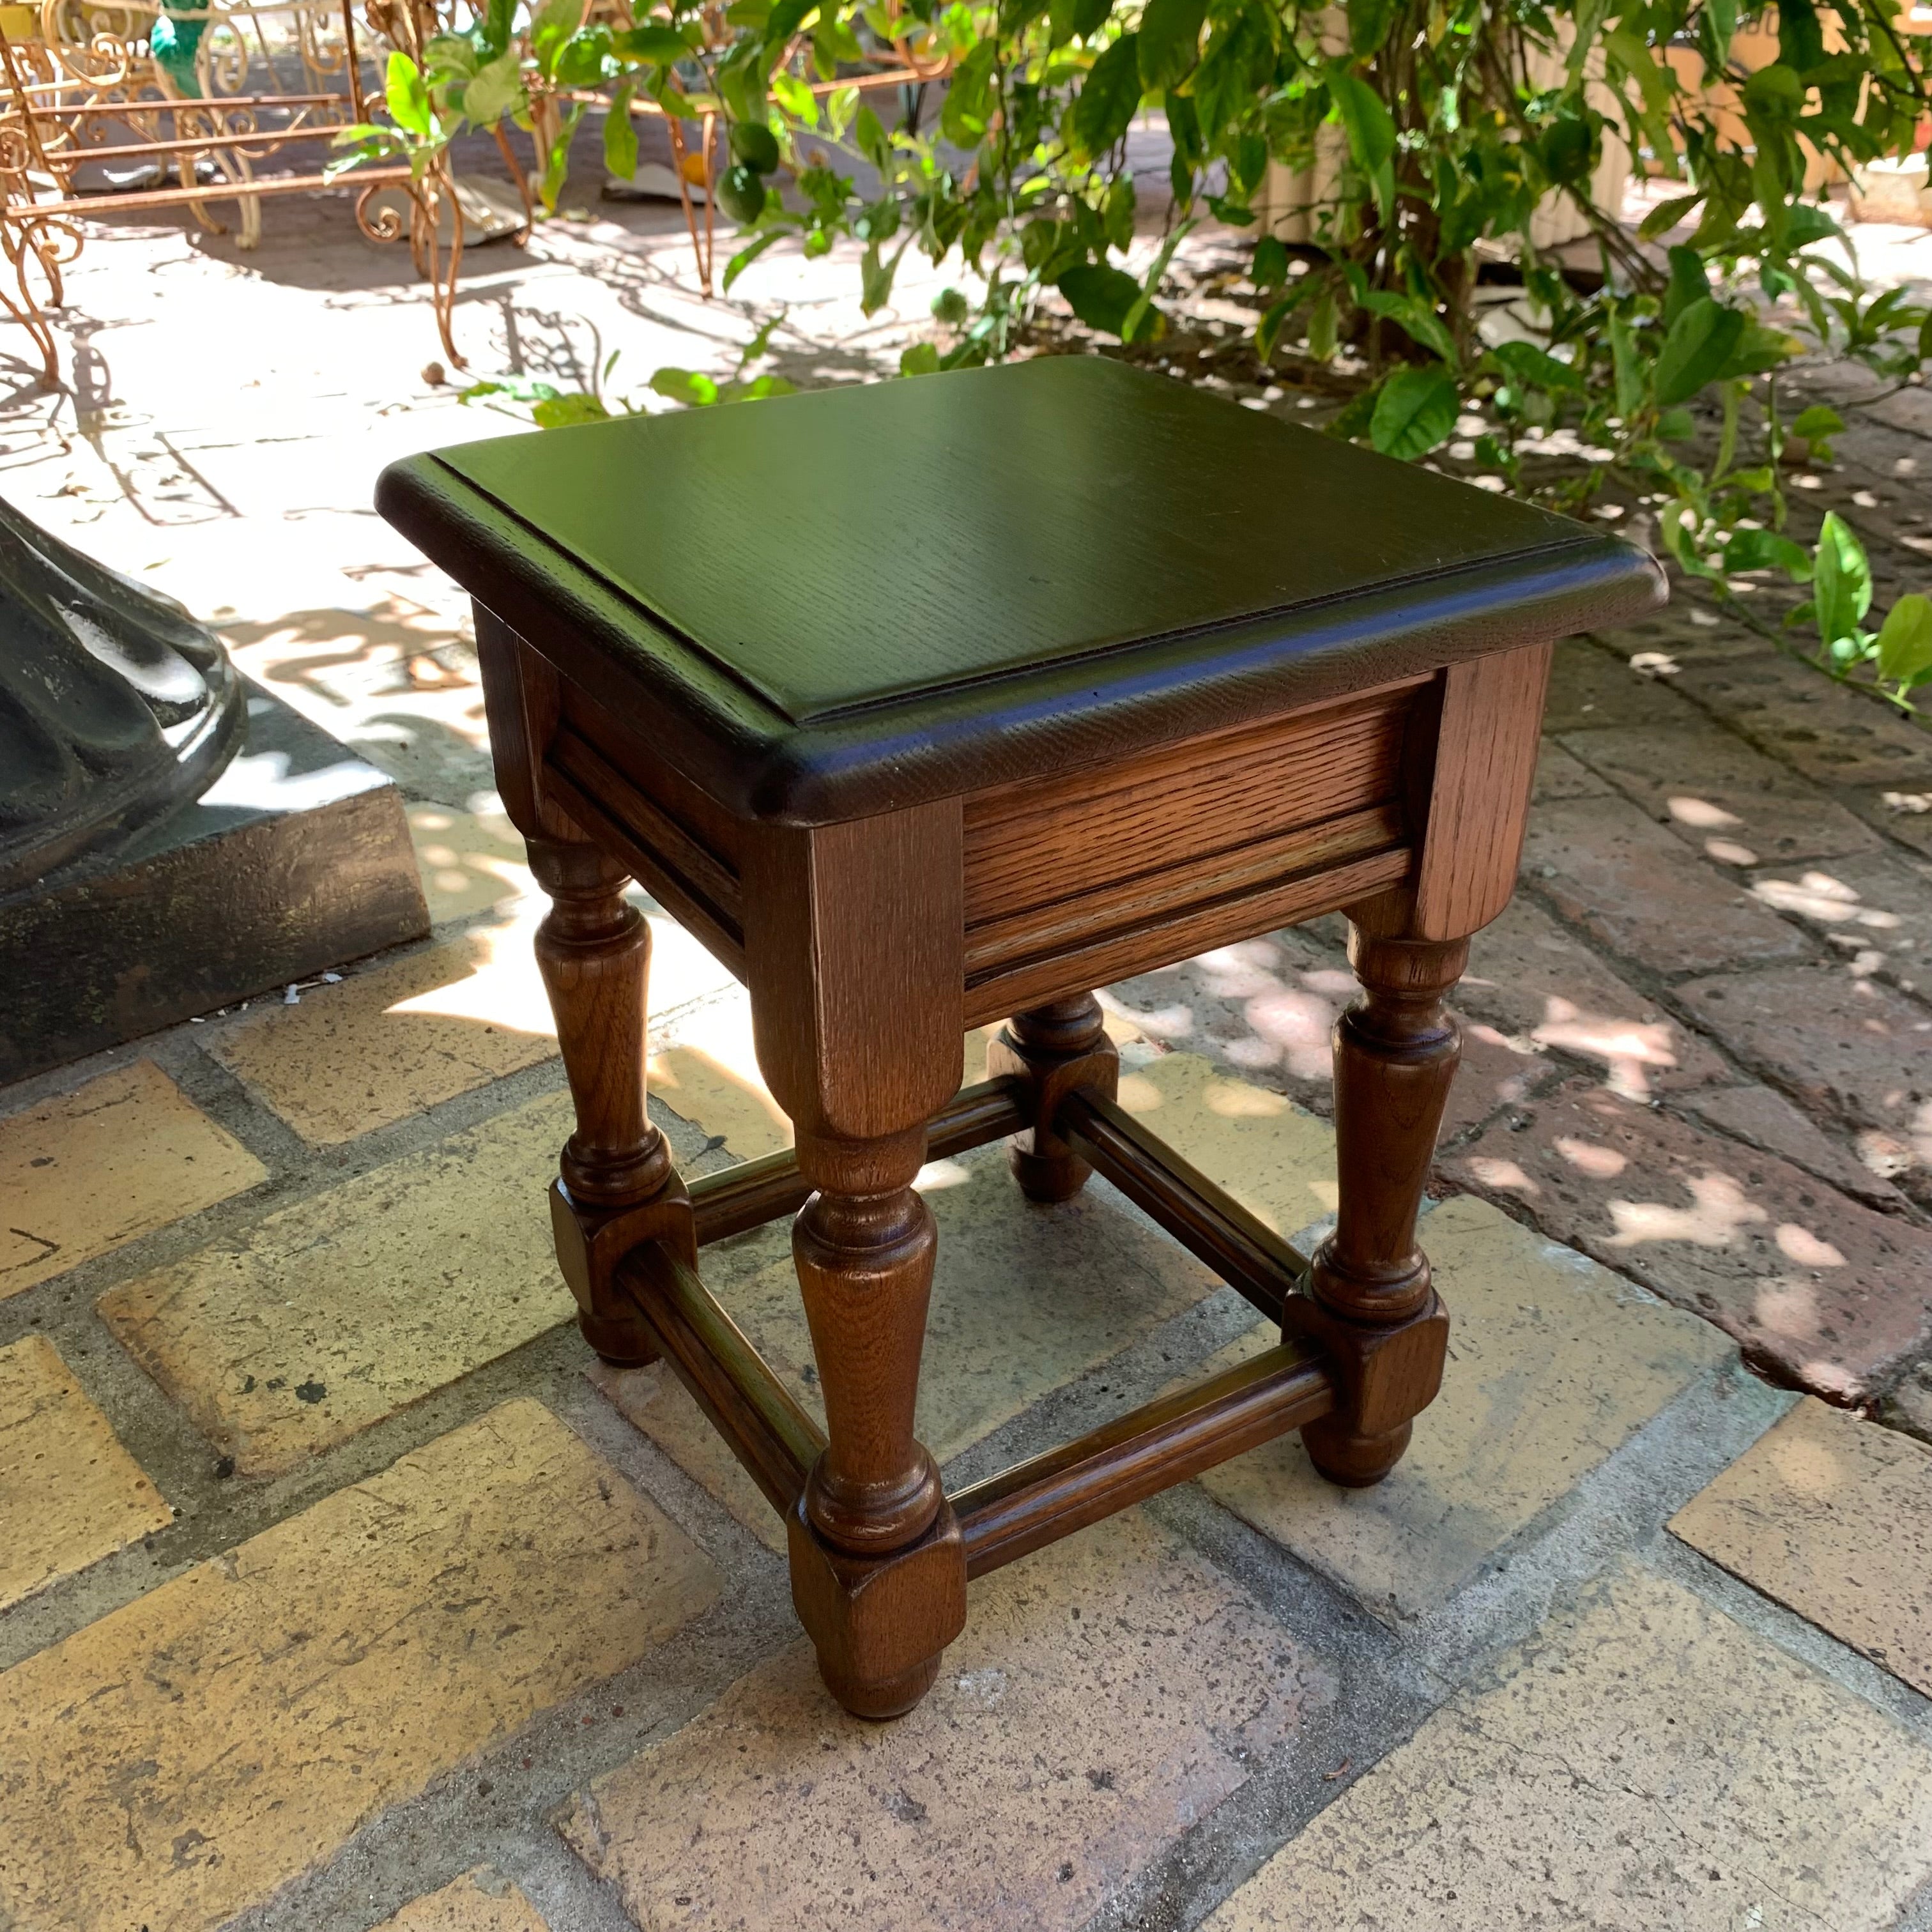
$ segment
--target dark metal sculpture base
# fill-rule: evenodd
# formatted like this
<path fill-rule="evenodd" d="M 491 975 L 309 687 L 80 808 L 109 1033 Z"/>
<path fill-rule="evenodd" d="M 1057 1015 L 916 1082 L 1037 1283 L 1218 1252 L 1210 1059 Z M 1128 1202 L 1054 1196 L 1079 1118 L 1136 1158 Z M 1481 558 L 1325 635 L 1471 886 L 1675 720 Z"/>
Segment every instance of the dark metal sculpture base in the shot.
<path fill-rule="evenodd" d="M 205 794 L 108 853 L 84 858 L 0 900 L 0 984 L 9 990 L 0 1015 L 0 1082 L 16 1079 L 426 934 L 430 926 L 401 799 L 394 783 L 278 700 L 246 686 L 246 738 L 227 768 Z"/>

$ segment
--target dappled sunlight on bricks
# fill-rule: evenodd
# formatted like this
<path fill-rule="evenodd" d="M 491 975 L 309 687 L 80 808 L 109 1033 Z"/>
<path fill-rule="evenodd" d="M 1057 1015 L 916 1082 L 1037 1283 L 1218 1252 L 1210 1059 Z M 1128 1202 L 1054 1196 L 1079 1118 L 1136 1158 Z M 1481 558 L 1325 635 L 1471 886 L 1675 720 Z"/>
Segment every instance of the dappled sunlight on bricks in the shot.
<path fill-rule="evenodd" d="M 1907 1221 L 1877 1214 L 1782 1160 L 1574 1081 L 1541 1101 L 1533 1101 L 1445 1165 L 1450 1177 L 1501 1199 L 1519 1201 L 1540 1226 L 1713 1320 L 1807 1385 L 1843 1400 L 1852 1396 L 1932 1328 L 1932 1235 Z"/>

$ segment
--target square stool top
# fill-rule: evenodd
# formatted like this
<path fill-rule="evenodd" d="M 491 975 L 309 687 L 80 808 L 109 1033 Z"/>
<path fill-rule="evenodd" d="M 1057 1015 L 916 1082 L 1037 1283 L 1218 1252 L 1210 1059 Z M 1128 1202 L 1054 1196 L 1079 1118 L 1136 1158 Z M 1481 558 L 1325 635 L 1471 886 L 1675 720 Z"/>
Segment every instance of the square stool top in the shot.
<path fill-rule="evenodd" d="M 402 460 L 382 474 L 379 510 L 526 641 L 733 812 L 795 824 L 831 823 L 1120 754 L 1498 650 L 1633 618 L 1662 599 L 1662 574 L 1647 555 L 1606 533 L 1371 453 L 1103 357 L 1052 357 L 1016 364 L 490 440 Z"/>

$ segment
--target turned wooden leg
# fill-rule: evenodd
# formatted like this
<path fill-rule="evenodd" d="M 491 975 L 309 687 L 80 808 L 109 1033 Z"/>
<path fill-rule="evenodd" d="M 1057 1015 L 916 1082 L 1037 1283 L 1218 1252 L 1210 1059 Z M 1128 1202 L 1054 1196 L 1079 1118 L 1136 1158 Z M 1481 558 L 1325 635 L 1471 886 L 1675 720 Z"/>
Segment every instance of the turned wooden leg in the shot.
<path fill-rule="evenodd" d="M 688 1203 L 662 1133 L 646 1117 L 644 1070 L 650 938 L 648 922 L 622 897 L 628 879 L 622 868 L 592 844 L 536 837 L 526 841 L 532 871 L 554 903 L 536 933 L 536 952 L 554 1015 L 578 1125 L 562 1150 L 550 1201 L 560 1264 L 579 1304 L 579 1323 L 586 1341 L 604 1358 L 620 1364 L 651 1361 L 657 1352 L 632 1303 L 614 1289 L 613 1272 L 625 1249 L 645 1238 L 667 1238 L 694 1265 Z"/>
<path fill-rule="evenodd" d="M 938 1587 L 941 1600 L 926 1606 L 909 1600 L 898 1629 L 871 1633 L 846 1627 L 830 1642 L 809 1616 L 827 1686 L 848 1708 L 868 1718 L 896 1717 L 916 1703 L 934 1679 L 943 1646 L 956 1632 L 947 1575 L 958 1539 L 932 1457 L 914 1437 L 914 1409 L 938 1235 L 929 1208 L 910 1185 L 924 1158 L 924 1132 L 916 1131 L 860 1144 L 802 1138 L 798 1148 L 802 1171 L 819 1187 L 794 1223 L 794 1251 L 825 1405 L 829 1447 L 807 1479 L 799 1529 L 830 1549 L 811 1553 L 814 1569 L 826 1554 L 846 1582 L 864 1574 L 866 1559 L 892 1558 L 899 1572 L 890 1592 L 910 1598 Z M 930 1625 L 908 1658 L 904 1640 Z M 957 1612 L 963 1622 L 963 1562 Z M 917 1560 L 928 1544 L 937 1560 Z"/>
<path fill-rule="evenodd" d="M 1349 1487 L 1378 1483 L 1394 1467 L 1409 1442 L 1412 1420 L 1436 1394 L 1446 1347 L 1447 1318 L 1432 1289 L 1429 1263 L 1414 1240 L 1418 1210 L 1461 1041 L 1442 1001 L 1466 964 L 1468 943 L 1375 938 L 1352 926 L 1350 957 L 1364 994 L 1340 1019 L 1335 1033 L 1335 1116 L 1340 1190 L 1336 1228 L 1313 1256 L 1304 1294 L 1290 1298 L 1284 1328 L 1319 1339 L 1336 1364 L 1342 1398 L 1334 1412 L 1301 1432 L 1311 1460 L 1329 1480 Z"/>
<path fill-rule="evenodd" d="M 1054 1130 L 1054 1118 L 1066 1095 L 1079 1088 L 1114 1099 L 1118 1088 L 1118 1052 L 1103 1030 L 1102 1009 L 1092 993 L 1082 993 L 1012 1016 L 988 1052 L 988 1072 L 994 1076 L 1018 1075 L 1029 1080 L 1032 1090 L 1032 1124 L 1009 1144 L 1009 1165 L 1023 1193 L 1035 1202 L 1052 1204 L 1069 1199 L 1084 1186 L 1092 1169 Z"/>

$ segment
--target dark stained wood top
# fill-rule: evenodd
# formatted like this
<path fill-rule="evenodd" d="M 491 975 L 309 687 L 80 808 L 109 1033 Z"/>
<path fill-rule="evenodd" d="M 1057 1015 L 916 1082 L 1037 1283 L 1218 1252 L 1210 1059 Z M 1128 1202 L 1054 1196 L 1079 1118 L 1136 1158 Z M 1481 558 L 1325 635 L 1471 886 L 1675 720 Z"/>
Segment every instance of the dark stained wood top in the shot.
<path fill-rule="evenodd" d="M 1371 454 L 1103 358 L 1046 358 L 1029 363 L 484 441 L 392 465 L 378 487 L 380 511 L 535 646 L 619 714 L 648 721 L 664 753 L 735 810 L 802 823 L 853 817 L 1112 754 L 1588 626 L 1624 620 L 1659 600 L 1662 580 L 1648 558 L 1606 534 Z"/>

